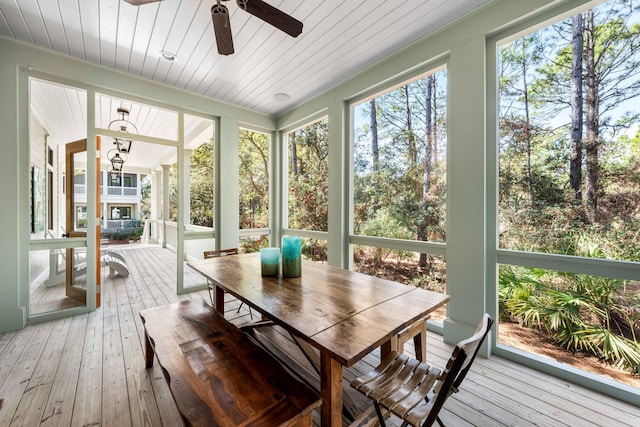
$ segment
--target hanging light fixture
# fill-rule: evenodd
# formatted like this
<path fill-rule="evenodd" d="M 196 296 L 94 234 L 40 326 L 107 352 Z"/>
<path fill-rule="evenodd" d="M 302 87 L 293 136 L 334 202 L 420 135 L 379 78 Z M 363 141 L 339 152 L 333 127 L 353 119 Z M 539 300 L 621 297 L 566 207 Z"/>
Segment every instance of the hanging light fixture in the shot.
<path fill-rule="evenodd" d="M 119 181 L 120 176 L 120 172 L 114 171 L 112 167 L 108 170 L 110 181 Z"/>
<path fill-rule="evenodd" d="M 112 169 L 115 172 L 120 172 L 123 170 L 123 166 L 127 158 L 125 153 L 124 158 L 120 155 L 121 153 L 117 149 L 113 149 L 108 152 L 107 157 L 111 163 Z"/>
<path fill-rule="evenodd" d="M 108 127 L 109 130 L 116 130 L 121 132 L 130 133 L 132 131 L 137 135 L 138 130 L 134 123 L 128 120 L 129 110 L 124 107 L 120 107 L 116 110 L 120 118 L 111 121 Z M 132 139 L 120 138 L 114 138 L 113 144 L 116 145 L 118 152 L 123 153 L 129 153 L 132 145 Z"/>
<path fill-rule="evenodd" d="M 131 148 L 132 142 L 132 140 L 130 139 L 114 138 L 114 143 L 117 147 L 118 151 L 122 153 L 129 153 Z"/>

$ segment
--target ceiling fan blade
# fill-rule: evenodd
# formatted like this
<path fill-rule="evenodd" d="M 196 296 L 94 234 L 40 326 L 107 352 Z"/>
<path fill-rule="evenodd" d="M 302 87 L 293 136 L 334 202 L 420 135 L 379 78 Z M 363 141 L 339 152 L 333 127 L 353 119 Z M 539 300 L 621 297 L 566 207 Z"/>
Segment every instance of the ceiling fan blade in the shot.
<path fill-rule="evenodd" d="M 136 6 L 138 6 L 155 2 L 161 1 L 163 0 L 123 0 L 130 4 Z"/>
<path fill-rule="evenodd" d="M 230 24 L 230 16 L 227 7 L 223 5 L 217 4 L 212 7 L 211 11 L 214 30 L 218 51 L 222 55 L 234 54 L 234 49 Z"/>
<path fill-rule="evenodd" d="M 293 37 L 297 37 L 302 31 L 303 23 L 289 15 L 270 5 L 261 0 L 237 0 L 237 3 L 240 8 L 270 24 Z"/>

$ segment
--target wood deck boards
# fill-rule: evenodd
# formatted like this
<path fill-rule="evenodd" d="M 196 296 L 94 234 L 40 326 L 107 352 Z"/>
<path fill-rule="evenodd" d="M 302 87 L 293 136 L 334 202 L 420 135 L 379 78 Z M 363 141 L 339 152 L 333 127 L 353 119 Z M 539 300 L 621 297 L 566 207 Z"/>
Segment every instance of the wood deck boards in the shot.
<path fill-rule="evenodd" d="M 144 367 L 143 343 L 144 333 L 138 312 L 143 309 L 166 304 L 188 298 L 210 299 L 206 290 L 183 295 L 175 294 L 175 254 L 158 247 L 134 248 L 117 248 L 125 253 L 131 274 L 126 278 L 117 276 L 104 282 L 102 288 L 103 306 L 95 312 L 65 319 L 30 325 L 19 331 L 0 334 L 0 399 L 4 400 L 0 413 L 0 426 L 78 426 L 101 425 L 136 426 L 179 426 L 182 422 L 158 365 L 147 371 Z M 640 426 L 640 411 L 631 405 L 494 356 L 489 361 L 478 357 L 461 390 L 446 403 L 441 417 L 448 426 Z M 442 365 L 451 352 L 451 347 L 443 343 L 440 336 L 428 332 L 427 361 L 438 366 Z M 238 325 L 251 321 L 246 305 L 236 314 L 239 303 L 227 294 L 227 300 L 225 316 Z M 268 335 L 295 358 L 299 358 L 285 334 L 270 330 Z M 379 362 L 377 356 L 373 354 L 354 367 L 356 372 L 344 371 L 349 379 Z M 192 284 L 205 283 L 198 274 L 185 269 L 186 282 Z"/>

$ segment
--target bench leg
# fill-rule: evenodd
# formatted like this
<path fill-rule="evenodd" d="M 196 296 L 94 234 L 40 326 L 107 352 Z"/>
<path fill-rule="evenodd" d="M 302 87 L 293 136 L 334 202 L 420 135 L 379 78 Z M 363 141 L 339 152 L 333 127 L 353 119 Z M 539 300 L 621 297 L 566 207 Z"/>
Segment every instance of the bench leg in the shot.
<path fill-rule="evenodd" d="M 154 350 L 149 337 L 145 329 L 145 364 L 146 368 L 150 368 L 153 366 L 154 354 Z"/>

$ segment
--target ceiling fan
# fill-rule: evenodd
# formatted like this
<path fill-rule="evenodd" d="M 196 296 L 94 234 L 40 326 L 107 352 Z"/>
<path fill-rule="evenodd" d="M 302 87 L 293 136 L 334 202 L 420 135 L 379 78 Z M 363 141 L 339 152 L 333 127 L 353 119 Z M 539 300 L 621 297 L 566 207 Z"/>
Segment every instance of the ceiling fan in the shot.
<path fill-rule="evenodd" d="M 293 37 L 297 37 L 302 31 L 303 23 L 289 15 L 261 0 L 236 0 L 237 5 L 245 11 L 259 18 Z M 216 0 L 216 4 L 211 9 L 212 20 L 219 54 L 226 55 L 234 53 L 234 50 L 228 8 L 220 2 L 230 1 L 228 0 Z M 162 0 L 125 0 L 127 3 L 137 6 L 155 2 Z"/>

